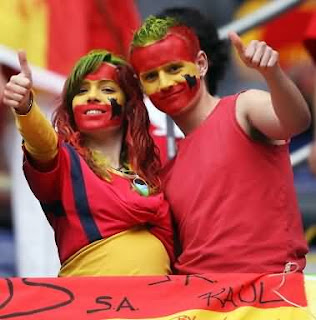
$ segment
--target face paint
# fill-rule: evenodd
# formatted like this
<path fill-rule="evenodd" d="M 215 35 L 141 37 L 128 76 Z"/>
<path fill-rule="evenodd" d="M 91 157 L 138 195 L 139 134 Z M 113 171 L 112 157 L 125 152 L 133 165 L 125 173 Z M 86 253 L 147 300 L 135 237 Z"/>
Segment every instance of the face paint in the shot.
<path fill-rule="evenodd" d="M 172 61 L 187 61 L 194 62 L 195 56 L 188 46 L 187 41 L 177 35 L 173 34 L 168 34 L 165 38 L 143 47 L 137 47 L 133 49 L 130 58 L 131 63 L 138 74 L 154 69 L 158 67 L 169 63 Z"/>
<path fill-rule="evenodd" d="M 197 80 L 195 76 L 192 76 L 188 74 L 184 75 L 185 80 L 186 80 L 188 85 L 190 89 L 194 88 L 197 84 Z"/>
<path fill-rule="evenodd" d="M 100 67 L 92 73 L 91 73 L 86 76 L 86 79 L 91 80 L 101 80 L 103 79 L 108 80 L 112 80 L 116 82 L 118 82 L 117 74 L 115 66 L 108 63 L 102 63 Z"/>
<path fill-rule="evenodd" d="M 111 97 L 110 101 L 112 108 L 112 112 L 111 119 L 118 118 L 120 118 L 122 113 L 122 106 L 118 103 L 116 99 L 112 98 Z"/>
<path fill-rule="evenodd" d="M 115 67 L 111 65 L 103 63 L 97 71 L 89 75 L 84 79 L 80 88 L 80 92 L 73 98 L 72 104 L 75 122 L 79 130 L 83 132 L 87 132 L 96 130 L 120 127 L 122 120 L 121 116 L 122 112 L 122 107 L 125 103 L 125 95 L 117 83 L 117 79 Z"/>
<path fill-rule="evenodd" d="M 134 49 L 131 56 L 131 60 L 134 67 L 138 72 L 144 91 L 156 107 L 160 110 L 172 116 L 179 114 L 190 106 L 191 103 L 198 94 L 200 86 L 200 80 L 199 71 L 194 61 L 194 57 L 185 40 L 174 34 L 170 34 L 165 38 L 150 45 L 143 47 L 138 47 Z"/>
<path fill-rule="evenodd" d="M 163 89 L 157 92 L 150 94 L 149 97 L 153 104 L 161 111 L 171 116 L 175 116 L 179 114 L 188 109 L 194 100 L 194 98 L 198 96 L 200 85 L 200 79 L 197 79 L 195 76 L 183 75 L 184 81 L 180 82 L 169 87 L 170 88 Z M 186 80 L 186 78 L 190 78 L 190 81 Z"/>

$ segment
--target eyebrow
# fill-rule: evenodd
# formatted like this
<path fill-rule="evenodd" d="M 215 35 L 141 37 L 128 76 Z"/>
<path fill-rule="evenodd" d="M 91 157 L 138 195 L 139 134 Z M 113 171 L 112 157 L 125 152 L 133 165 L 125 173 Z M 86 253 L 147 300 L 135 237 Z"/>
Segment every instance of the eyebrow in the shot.
<path fill-rule="evenodd" d="M 181 65 L 179 64 L 183 65 L 184 60 L 174 60 L 169 62 L 168 62 L 162 65 L 156 67 L 150 70 L 141 72 L 140 74 L 142 75 L 146 75 L 153 72 L 157 72 L 157 69 L 163 68 L 167 67 L 171 65 Z"/>
<path fill-rule="evenodd" d="M 157 73 L 158 71 L 154 69 L 155 70 L 148 71 L 141 74 L 143 75 L 147 75 L 153 73 Z"/>
<path fill-rule="evenodd" d="M 81 84 L 82 85 L 90 85 L 90 81 L 91 82 L 101 81 L 99 83 L 99 85 L 108 85 L 113 84 L 118 85 L 114 80 L 108 79 L 98 80 L 94 80 L 84 79 Z"/>
<path fill-rule="evenodd" d="M 81 85 L 84 85 L 90 83 L 86 80 L 82 80 Z"/>
<path fill-rule="evenodd" d="M 104 79 L 100 80 L 101 85 L 102 84 L 107 83 L 117 83 L 113 80 L 109 79 Z"/>

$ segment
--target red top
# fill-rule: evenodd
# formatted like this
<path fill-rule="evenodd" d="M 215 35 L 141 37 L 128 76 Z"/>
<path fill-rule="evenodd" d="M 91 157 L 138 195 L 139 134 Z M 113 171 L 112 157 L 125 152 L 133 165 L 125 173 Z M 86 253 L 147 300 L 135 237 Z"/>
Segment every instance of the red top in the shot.
<path fill-rule="evenodd" d="M 220 272 L 246 272 L 263 273 L 282 272 L 287 261 L 297 262 L 301 271 L 305 266 L 305 255 L 308 251 L 304 235 L 294 187 L 293 175 L 289 158 L 288 145 L 276 146 L 254 142 L 244 132 L 236 121 L 235 110 L 235 102 L 238 95 L 223 97 L 209 117 L 193 132 L 180 142 L 177 156 L 166 166 L 163 178 L 166 196 L 174 214 L 183 251 L 178 258 L 175 267 L 180 274 Z"/>
<path fill-rule="evenodd" d="M 314 60 L 315 64 L 316 62 L 316 14 L 315 12 L 311 18 L 304 35 L 304 43 L 310 54 Z"/>
<path fill-rule="evenodd" d="M 47 172 L 36 171 L 26 159 L 23 167 L 26 178 L 34 194 L 38 198 L 47 217 L 54 230 L 61 263 L 83 247 L 95 241 L 106 238 L 139 225 L 148 225 L 149 231 L 155 235 L 165 246 L 172 262 L 173 260 L 173 236 L 170 218 L 169 207 L 162 194 L 145 197 L 140 195 L 131 188 L 131 183 L 129 179 L 113 174 L 113 179 L 110 183 L 98 177 L 78 154 L 73 147 L 67 144 L 62 144 L 59 149 L 57 166 L 54 170 Z"/>

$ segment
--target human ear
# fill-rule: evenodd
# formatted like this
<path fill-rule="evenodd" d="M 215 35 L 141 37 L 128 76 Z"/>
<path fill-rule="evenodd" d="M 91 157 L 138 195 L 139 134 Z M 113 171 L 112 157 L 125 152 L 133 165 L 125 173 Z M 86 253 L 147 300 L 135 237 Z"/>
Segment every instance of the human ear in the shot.
<path fill-rule="evenodd" d="M 200 77 L 204 77 L 206 74 L 208 70 L 208 61 L 206 53 L 204 51 L 200 50 L 197 55 L 195 61 L 196 64 L 198 68 L 200 75 Z"/>

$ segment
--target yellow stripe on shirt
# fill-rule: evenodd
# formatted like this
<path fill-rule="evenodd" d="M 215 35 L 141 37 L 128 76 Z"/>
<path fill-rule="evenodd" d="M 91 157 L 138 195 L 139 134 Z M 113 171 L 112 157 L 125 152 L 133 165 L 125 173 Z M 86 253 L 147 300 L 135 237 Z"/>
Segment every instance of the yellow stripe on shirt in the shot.
<path fill-rule="evenodd" d="M 84 247 L 73 255 L 62 264 L 59 276 L 114 276 L 157 275 L 165 275 L 171 273 L 169 256 L 164 246 L 160 240 L 151 233 L 145 227 L 139 226 L 119 233 L 106 239 L 102 239 Z"/>

